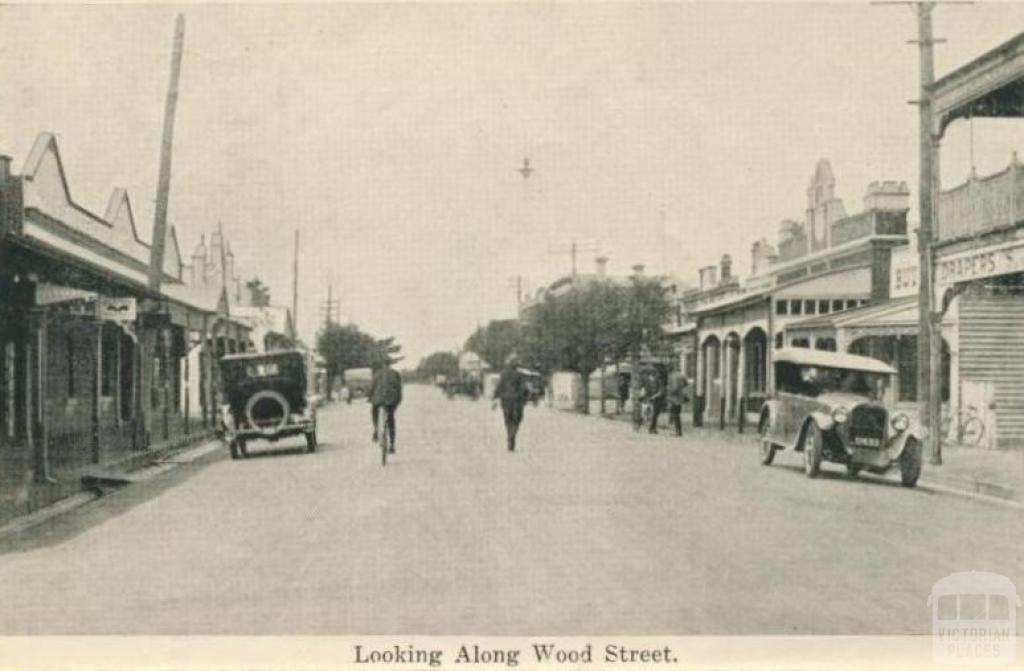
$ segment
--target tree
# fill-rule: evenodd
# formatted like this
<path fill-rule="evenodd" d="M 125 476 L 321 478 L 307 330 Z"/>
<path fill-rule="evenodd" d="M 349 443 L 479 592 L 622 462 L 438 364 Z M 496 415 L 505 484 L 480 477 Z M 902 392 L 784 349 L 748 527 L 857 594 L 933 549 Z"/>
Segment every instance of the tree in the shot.
<path fill-rule="evenodd" d="M 259 307 L 266 307 L 270 305 L 270 290 L 258 277 L 254 277 L 245 284 L 249 292 L 249 299 L 252 306 Z"/>
<path fill-rule="evenodd" d="M 330 398 L 334 380 L 348 369 L 371 366 L 376 344 L 375 338 L 361 331 L 355 324 L 342 325 L 330 323 L 317 335 L 317 350 L 324 359 L 328 385 L 328 397 Z"/>
<path fill-rule="evenodd" d="M 545 373 L 558 369 L 569 370 L 580 374 L 582 385 L 582 411 L 589 414 L 589 381 L 592 374 L 604 361 L 616 342 L 619 334 L 618 318 L 621 311 L 620 290 L 609 282 L 595 282 L 579 287 L 575 287 L 562 296 L 550 297 L 531 311 L 523 336 L 525 360 Z"/>
<path fill-rule="evenodd" d="M 417 377 L 429 381 L 434 379 L 438 375 L 443 375 L 449 378 L 457 377 L 458 373 L 458 357 L 453 353 L 444 351 L 440 351 L 431 354 L 421 360 L 416 371 Z"/>
<path fill-rule="evenodd" d="M 641 358 L 645 353 L 653 353 L 658 344 L 664 339 L 663 328 L 671 316 L 673 308 L 667 296 L 667 288 L 656 278 L 633 277 L 628 285 L 621 288 L 620 310 L 618 320 L 618 327 L 611 343 L 612 356 L 618 360 L 628 355 L 631 367 L 630 388 L 631 397 L 635 399 L 639 391 L 639 376 L 635 373 L 639 370 Z M 633 403 L 633 414 L 639 413 L 639 406 Z"/>
<path fill-rule="evenodd" d="M 519 321 L 514 319 L 508 320 L 492 320 L 484 327 L 480 327 L 470 336 L 465 345 L 465 349 L 474 352 L 479 355 L 484 362 L 493 369 L 501 368 L 510 354 L 517 351 L 521 344 L 522 335 Z"/>

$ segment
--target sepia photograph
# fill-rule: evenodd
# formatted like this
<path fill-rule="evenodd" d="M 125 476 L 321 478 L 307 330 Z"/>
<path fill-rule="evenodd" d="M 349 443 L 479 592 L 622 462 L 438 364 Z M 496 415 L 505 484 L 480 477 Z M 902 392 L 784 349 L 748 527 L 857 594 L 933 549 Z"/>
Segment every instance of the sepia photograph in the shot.
<path fill-rule="evenodd" d="M 887 661 L 881 648 L 812 647 L 907 636 L 903 667 L 1016 665 L 1024 573 L 1024 85 L 1024 3 L 886 0 L 874 2 L 666 2 L 0 4 L 0 642 L 0 666 L 30 669 L 29 647 L 66 669 L 87 664 L 62 645 L 107 645 L 87 665 L 171 666 L 182 657 L 114 658 L 115 639 L 235 642 L 237 654 L 191 658 L 191 665 L 244 668 L 559 668 L 755 666 L 754 641 L 813 668 L 871 653 L 875 668 Z M 306 662 L 269 647 L 295 645 L 327 646 Z"/>

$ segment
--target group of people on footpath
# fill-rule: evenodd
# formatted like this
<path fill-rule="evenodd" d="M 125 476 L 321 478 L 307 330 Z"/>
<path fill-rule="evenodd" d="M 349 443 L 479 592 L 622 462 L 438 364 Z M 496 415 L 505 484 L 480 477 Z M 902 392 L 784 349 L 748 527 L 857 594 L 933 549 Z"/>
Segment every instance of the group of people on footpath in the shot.
<path fill-rule="evenodd" d="M 688 383 L 684 375 L 676 371 L 671 371 L 665 377 L 656 367 L 641 370 L 639 398 L 638 403 L 651 403 L 652 410 L 647 428 L 649 433 L 656 434 L 657 430 L 658 419 L 662 412 L 668 411 L 669 422 L 677 436 L 682 436 L 682 409 L 686 399 L 685 391 Z M 638 413 L 638 408 L 633 410 Z"/>

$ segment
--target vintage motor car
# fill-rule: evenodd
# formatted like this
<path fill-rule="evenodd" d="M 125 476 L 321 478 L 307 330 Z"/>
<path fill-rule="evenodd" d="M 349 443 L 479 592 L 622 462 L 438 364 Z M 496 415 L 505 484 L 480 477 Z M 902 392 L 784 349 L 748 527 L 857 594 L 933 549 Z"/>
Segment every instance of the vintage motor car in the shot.
<path fill-rule="evenodd" d="M 305 436 L 307 452 L 314 452 L 317 445 L 315 409 L 307 397 L 307 381 L 304 355 L 297 351 L 279 351 L 264 353 L 247 353 L 227 355 L 219 359 L 226 402 L 222 409 L 221 417 L 224 436 L 233 459 L 247 456 L 247 442 L 256 439 L 263 439 L 273 442 L 289 437 L 301 435 Z"/>
<path fill-rule="evenodd" d="M 844 464 L 853 478 L 863 469 L 880 475 L 898 465 L 903 486 L 914 487 L 921 473 L 923 430 L 909 415 L 894 408 L 894 390 L 890 388 L 897 372 L 892 367 L 877 359 L 857 355 L 801 348 L 782 348 L 774 354 L 775 393 L 768 398 L 761 411 L 758 425 L 760 456 L 763 465 L 771 464 L 778 449 L 792 449 L 803 454 L 805 475 L 812 478 L 818 476 L 823 461 Z"/>

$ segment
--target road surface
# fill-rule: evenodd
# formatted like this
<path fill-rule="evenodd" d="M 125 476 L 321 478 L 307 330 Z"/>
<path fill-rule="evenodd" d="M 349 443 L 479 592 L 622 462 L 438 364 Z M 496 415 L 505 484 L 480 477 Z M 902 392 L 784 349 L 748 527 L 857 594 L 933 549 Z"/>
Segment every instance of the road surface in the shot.
<path fill-rule="evenodd" d="M 683 438 L 637 434 L 625 423 L 528 407 L 517 453 L 506 453 L 500 417 L 485 401 L 447 400 L 435 389 L 411 386 L 399 414 L 398 456 L 383 470 L 371 439 L 367 404 L 331 405 L 320 412 L 321 448 L 316 454 L 266 452 L 244 461 L 229 461 L 224 452 L 97 501 L 0 547 L 0 633 L 7 634 L 577 634 L 885 634 L 930 632 L 929 590 L 936 580 L 957 570 L 1002 572 L 1024 588 L 1021 512 L 877 480 L 852 481 L 836 467 L 815 481 L 802 476 L 798 455 L 781 453 L 772 468 L 759 465 L 752 437 L 712 429 L 693 431 Z"/>

